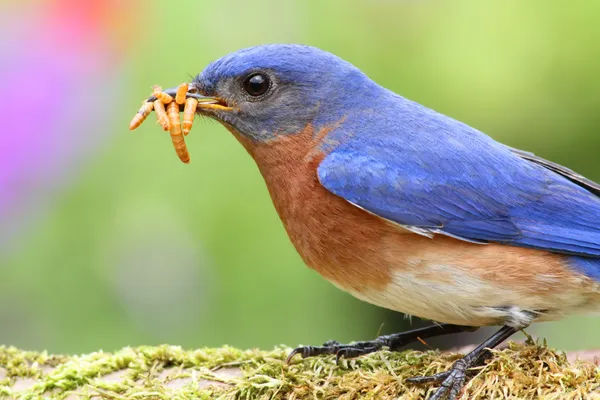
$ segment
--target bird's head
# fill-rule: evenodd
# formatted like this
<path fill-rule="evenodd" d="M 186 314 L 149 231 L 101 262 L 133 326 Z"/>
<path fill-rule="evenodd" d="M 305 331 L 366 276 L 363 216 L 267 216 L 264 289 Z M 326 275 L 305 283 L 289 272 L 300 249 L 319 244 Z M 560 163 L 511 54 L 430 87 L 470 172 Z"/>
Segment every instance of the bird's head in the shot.
<path fill-rule="evenodd" d="M 315 129 L 343 118 L 355 109 L 364 105 L 377 92 L 379 87 L 354 66 L 331 54 L 313 47 L 298 45 L 263 45 L 234 52 L 212 63 L 193 80 L 190 90 L 215 100 L 216 104 L 201 103 L 197 109 L 200 114 L 211 117 L 222 123 L 229 129 L 256 144 L 283 135 L 292 135 L 301 131 L 311 124 Z"/>

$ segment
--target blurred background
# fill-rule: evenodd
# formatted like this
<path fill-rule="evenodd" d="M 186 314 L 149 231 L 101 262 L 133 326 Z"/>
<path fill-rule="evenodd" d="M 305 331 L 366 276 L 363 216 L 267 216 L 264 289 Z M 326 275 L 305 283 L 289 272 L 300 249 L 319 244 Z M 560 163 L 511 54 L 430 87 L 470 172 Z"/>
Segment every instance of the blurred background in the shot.
<path fill-rule="evenodd" d="M 170 88 L 198 73 L 212 60 L 243 47 L 267 43 L 304 43 L 328 50 L 353 63 L 383 86 L 471 125 L 509 145 L 532 151 L 600 182 L 600 2 L 507 1 L 503 2 L 403 0 L 326 1 L 213 1 L 99 0 L 1 1 L 0 10 L 0 107 L 5 111 L 0 140 L 0 343 L 30 349 L 73 353 L 117 349 L 127 345 L 171 343 L 189 347 L 229 345 L 268 348 L 278 345 L 318 344 L 330 338 L 348 342 L 408 328 L 412 323 L 402 315 L 367 305 L 342 292 L 305 267 L 288 240 L 253 161 L 227 131 L 215 122 L 198 121 L 187 141 L 193 159 L 190 165 L 180 163 L 167 136 L 152 121 L 129 133 L 128 123 L 155 83 Z M 599 318 L 581 316 L 530 327 L 527 332 L 547 338 L 550 345 L 569 350 L 598 347 Z M 477 340 L 482 334 L 468 334 L 431 343 L 444 348 Z"/>

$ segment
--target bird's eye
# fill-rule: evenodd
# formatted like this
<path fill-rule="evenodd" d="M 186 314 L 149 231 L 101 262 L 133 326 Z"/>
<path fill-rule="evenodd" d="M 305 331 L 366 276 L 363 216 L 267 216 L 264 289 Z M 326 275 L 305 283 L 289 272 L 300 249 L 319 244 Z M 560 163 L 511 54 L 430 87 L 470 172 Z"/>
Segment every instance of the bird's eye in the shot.
<path fill-rule="evenodd" d="M 246 78 L 243 84 L 244 90 L 251 96 L 255 97 L 260 96 L 266 93 L 270 86 L 270 79 L 266 75 L 260 74 L 253 74 Z"/>

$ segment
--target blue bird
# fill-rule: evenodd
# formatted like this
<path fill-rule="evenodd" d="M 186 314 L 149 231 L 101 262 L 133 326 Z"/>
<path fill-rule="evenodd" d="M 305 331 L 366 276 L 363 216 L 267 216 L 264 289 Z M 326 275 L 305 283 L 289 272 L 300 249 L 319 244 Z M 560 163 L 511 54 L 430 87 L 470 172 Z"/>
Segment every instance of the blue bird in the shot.
<path fill-rule="evenodd" d="M 436 382 L 441 384 L 431 399 L 456 398 L 464 385 L 466 369 L 482 364 L 489 355 L 485 348 L 492 348 L 533 322 L 555 320 L 567 314 L 598 311 L 600 299 L 600 186 L 565 167 L 502 144 L 470 126 L 422 106 L 380 86 L 348 62 L 316 48 L 298 45 L 265 45 L 237 51 L 212 63 L 193 80 L 189 93 L 202 99 L 197 112 L 221 122 L 240 142 L 256 162 L 291 241 L 307 265 L 340 288 L 372 304 L 439 322 L 437 325 L 346 345 L 333 341 L 320 346 L 299 347 L 290 354 L 306 357 L 332 353 L 338 357 L 354 357 L 388 347 L 395 350 L 419 338 L 473 330 L 486 325 L 503 325 L 500 330 L 442 374 L 409 379 L 413 383 Z"/>

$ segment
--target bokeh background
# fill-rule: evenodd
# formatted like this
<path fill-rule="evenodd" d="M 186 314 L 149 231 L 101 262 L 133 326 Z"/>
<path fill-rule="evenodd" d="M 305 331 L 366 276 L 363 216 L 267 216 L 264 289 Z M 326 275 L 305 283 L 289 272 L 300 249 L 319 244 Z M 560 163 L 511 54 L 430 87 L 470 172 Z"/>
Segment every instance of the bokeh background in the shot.
<path fill-rule="evenodd" d="M 502 2 L 403 0 L 280 1 L 128 0 L 0 1 L 0 108 L 4 113 L 0 136 L 0 343 L 30 349 L 73 353 L 115 349 L 128 345 L 169 343 L 190 347 L 228 345 L 269 348 L 278 344 L 317 344 L 333 338 L 343 341 L 368 338 L 408 327 L 411 322 L 403 316 L 367 305 L 338 290 L 304 266 L 288 240 L 254 164 L 226 130 L 214 122 L 198 123 L 187 140 L 193 160 L 189 166 L 178 162 L 167 135 L 150 121 L 132 133 L 126 127 L 153 83 L 171 87 L 200 72 L 212 60 L 243 47 L 274 42 L 302 43 L 320 47 L 351 61 L 379 83 L 403 95 L 478 128 L 501 141 L 567 165 L 592 179 L 600 180 L 600 2 L 506 1 Z M 598 347 L 599 318 L 575 315 L 560 322 L 535 325 L 527 332 L 547 338 L 551 345 L 568 350 Z M 474 340 L 477 334 L 434 342 L 444 347 Z"/>

